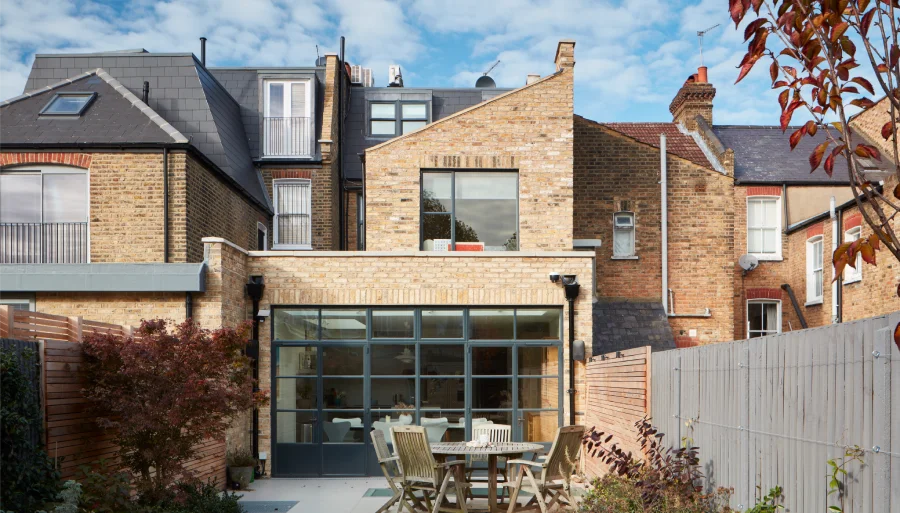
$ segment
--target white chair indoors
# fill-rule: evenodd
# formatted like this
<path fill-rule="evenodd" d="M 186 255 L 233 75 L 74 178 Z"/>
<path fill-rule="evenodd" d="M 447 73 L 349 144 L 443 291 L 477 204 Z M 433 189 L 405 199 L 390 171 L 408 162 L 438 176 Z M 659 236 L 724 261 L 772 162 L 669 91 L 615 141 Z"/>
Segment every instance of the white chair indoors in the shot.
<path fill-rule="evenodd" d="M 429 442 L 434 443 L 441 442 L 449 426 L 448 418 L 444 417 L 442 418 L 421 418 L 421 426 L 425 428 Z"/>
<path fill-rule="evenodd" d="M 323 428 L 326 438 L 325 442 L 343 442 L 348 434 L 351 427 L 350 422 L 343 421 L 339 422 L 331 422 L 325 421 L 323 424 Z"/>

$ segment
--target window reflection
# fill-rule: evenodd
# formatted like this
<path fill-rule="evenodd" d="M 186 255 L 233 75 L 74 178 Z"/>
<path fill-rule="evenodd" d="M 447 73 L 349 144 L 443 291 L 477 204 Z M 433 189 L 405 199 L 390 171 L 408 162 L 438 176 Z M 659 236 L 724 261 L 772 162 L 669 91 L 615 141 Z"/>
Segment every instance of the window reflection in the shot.
<path fill-rule="evenodd" d="M 537 310 L 527 309 L 517 309 L 516 314 L 516 338 L 519 340 L 560 340 L 560 311 L 557 309 Z"/>
<path fill-rule="evenodd" d="M 282 378 L 275 381 L 275 400 L 277 409 L 313 409 L 317 408 L 316 397 L 316 380 L 313 378 Z"/>
<path fill-rule="evenodd" d="M 465 408 L 465 380 L 454 378 L 427 378 L 421 380 L 421 391 L 422 395 L 421 408 L 441 408 L 446 409 Z"/>
<path fill-rule="evenodd" d="M 414 311 L 410 310 L 372 310 L 372 334 L 373 338 L 414 338 Z"/>
<path fill-rule="evenodd" d="M 471 339 L 492 340 L 513 340 L 513 310 L 508 310 L 471 310 L 469 313 L 469 334 Z"/>
<path fill-rule="evenodd" d="M 415 397 L 416 391 L 414 378 L 371 378 L 371 407 L 374 409 L 393 409 L 400 410 L 411 409 L 415 407 Z"/>
<path fill-rule="evenodd" d="M 520 347 L 518 357 L 518 370 L 520 376 L 527 375 L 558 375 L 559 371 L 559 349 L 555 346 L 549 346 L 545 347 Z"/>
<path fill-rule="evenodd" d="M 366 310 L 338 310 L 322 309 L 322 340 L 361 340 L 366 338 Z"/>
<path fill-rule="evenodd" d="M 520 378 L 518 384 L 518 399 L 520 408 L 529 408 L 544 409 L 557 408 L 559 401 L 559 391 L 558 380 L 555 378 Z"/>
<path fill-rule="evenodd" d="M 275 340 L 314 340 L 318 338 L 318 310 L 298 310 L 276 309 L 274 316 Z"/>
<path fill-rule="evenodd" d="M 463 338 L 463 310 L 423 310 L 421 313 L 421 336 L 425 339 L 459 339 Z"/>
<path fill-rule="evenodd" d="M 323 375 L 363 375 L 363 365 L 364 347 L 358 346 L 351 346 L 349 347 L 343 346 L 331 347 L 324 347 L 322 351 L 323 361 Z"/>
<path fill-rule="evenodd" d="M 315 412 L 278 412 L 275 419 L 277 436 L 277 443 L 315 443 Z"/>
<path fill-rule="evenodd" d="M 559 413 L 556 411 L 545 411 L 543 412 L 522 412 L 521 416 L 523 419 L 523 441 L 528 442 L 543 442 L 552 441 L 555 437 L 556 430 L 559 428 Z"/>
<path fill-rule="evenodd" d="M 300 347 L 284 346 L 277 348 L 277 355 L 276 376 L 290 376 L 317 375 L 317 347 Z"/>
<path fill-rule="evenodd" d="M 494 408 L 512 408 L 512 378 L 472 378 L 472 407 L 489 409 Z"/>
<path fill-rule="evenodd" d="M 484 251 L 518 251 L 517 235 L 518 231 L 518 178 L 515 173 L 493 172 L 460 172 L 455 174 L 455 215 L 457 224 L 456 242 L 480 242 Z"/>
<path fill-rule="evenodd" d="M 371 357 L 371 373 L 373 376 L 382 375 L 415 375 L 416 347 L 413 343 L 406 345 L 373 345 L 370 347 Z"/>

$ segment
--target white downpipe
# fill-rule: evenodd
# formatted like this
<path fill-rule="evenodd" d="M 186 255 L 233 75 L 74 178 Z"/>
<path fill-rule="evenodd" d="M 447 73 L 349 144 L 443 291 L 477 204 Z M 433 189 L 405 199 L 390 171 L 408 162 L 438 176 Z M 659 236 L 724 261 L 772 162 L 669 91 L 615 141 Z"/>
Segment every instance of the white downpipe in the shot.
<path fill-rule="evenodd" d="M 668 297 L 669 293 L 668 280 L 668 239 L 667 232 L 668 224 L 667 201 L 667 158 L 666 137 L 665 133 L 660 133 L 660 161 L 661 209 L 661 251 L 662 255 L 661 272 L 662 280 L 661 297 L 664 310 L 667 314 L 671 313 L 669 307 Z"/>
<path fill-rule="evenodd" d="M 829 210 L 832 223 L 832 253 L 833 255 L 838 246 L 839 234 L 838 217 L 836 211 L 836 201 L 834 196 L 831 196 L 830 201 L 830 210 Z M 838 320 L 838 281 L 833 281 L 831 285 L 832 305 L 832 323 L 836 323 Z M 842 279 L 840 276 L 838 280 Z"/>

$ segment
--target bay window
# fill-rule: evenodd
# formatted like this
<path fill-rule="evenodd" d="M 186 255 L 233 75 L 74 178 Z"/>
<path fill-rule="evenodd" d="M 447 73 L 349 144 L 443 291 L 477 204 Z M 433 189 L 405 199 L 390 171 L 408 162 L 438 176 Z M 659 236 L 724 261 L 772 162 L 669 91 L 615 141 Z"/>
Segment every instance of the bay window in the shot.
<path fill-rule="evenodd" d="M 0 263 L 88 263 L 88 177 L 85 171 L 61 166 L 49 166 L 38 169 L 17 169 L 0 172 Z"/>
<path fill-rule="evenodd" d="M 755 255 L 760 259 L 776 260 L 781 259 L 782 254 L 780 233 L 781 229 L 780 198 L 774 197 L 749 197 L 747 201 L 748 207 L 747 213 L 748 253 Z"/>
<path fill-rule="evenodd" d="M 311 181 L 307 179 L 276 179 L 273 183 L 275 202 L 274 230 L 275 234 L 274 249 L 312 249 L 311 240 Z"/>
<path fill-rule="evenodd" d="M 422 173 L 421 220 L 421 249 L 427 251 L 514 251 L 519 249 L 518 234 L 518 176 L 516 172 L 504 171 L 497 172 L 469 171 L 428 171 Z"/>

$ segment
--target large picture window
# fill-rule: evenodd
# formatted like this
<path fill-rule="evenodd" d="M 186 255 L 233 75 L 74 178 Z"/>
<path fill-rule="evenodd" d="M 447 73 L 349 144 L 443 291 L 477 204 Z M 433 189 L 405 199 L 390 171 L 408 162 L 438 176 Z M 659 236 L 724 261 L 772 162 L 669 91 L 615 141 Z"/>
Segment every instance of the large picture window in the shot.
<path fill-rule="evenodd" d="M 309 179 L 277 179 L 273 183 L 275 202 L 275 215 L 274 222 L 275 238 L 274 249 L 312 249 L 311 242 L 311 184 Z"/>
<path fill-rule="evenodd" d="M 515 251 L 519 249 L 518 230 L 518 173 L 508 171 L 458 171 L 428 171 L 422 173 L 421 218 L 421 249 L 427 251 Z"/>
<path fill-rule="evenodd" d="M 807 304 L 817 304 L 823 302 L 823 290 L 824 280 L 823 269 L 824 249 L 822 236 L 811 237 L 807 242 L 806 277 L 807 287 Z"/>
<path fill-rule="evenodd" d="M 49 166 L 41 169 L 18 169 L 0 172 L 0 263 L 88 263 L 88 176 L 85 171 L 59 166 Z"/>
<path fill-rule="evenodd" d="M 761 259 L 781 259 L 781 229 L 780 198 L 772 197 L 750 197 L 747 201 L 748 206 L 747 217 L 748 247 L 748 253 L 755 255 Z"/>

